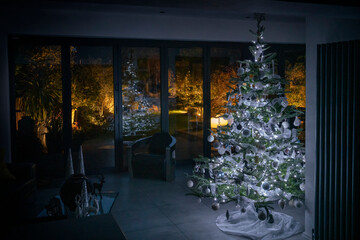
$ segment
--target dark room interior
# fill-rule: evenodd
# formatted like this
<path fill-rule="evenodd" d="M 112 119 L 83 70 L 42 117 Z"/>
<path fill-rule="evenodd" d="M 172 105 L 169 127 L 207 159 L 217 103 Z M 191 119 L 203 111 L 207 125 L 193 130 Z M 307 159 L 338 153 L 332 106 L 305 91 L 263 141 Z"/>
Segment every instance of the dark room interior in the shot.
<path fill-rule="evenodd" d="M 40 0 L 36 1 L 8 0 L 0 3 L 0 178 L 1 239 L 167 239 L 172 240 L 233 239 L 346 240 L 355 239 L 359 218 L 359 109 L 360 4 L 354 1 L 222 0 L 102 0 Z M 249 144 L 256 146 L 252 153 L 255 168 L 261 169 L 257 153 L 269 160 L 287 188 L 303 179 L 296 191 L 304 196 L 297 199 L 277 192 L 286 201 L 269 200 L 276 188 L 265 181 L 274 179 L 264 174 L 255 184 L 241 169 L 242 178 L 226 182 L 232 187 L 247 184 L 246 197 L 253 198 L 251 191 L 265 194 L 268 205 L 251 204 L 262 221 L 258 208 L 265 208 L 267 223 L 264 228 L 254 225 L 241 233 L 219 227 L 221 216 L 227 221 L 248 206 L 240 204 L 239 186 L 233 189 L 238 199 L 219 194 L 224 177 L 220 178 L 215 160 L 244 151 L 236 166 L 255 173 L 245 155 Z M 248 140 L 245 145 L 220 144 L 214 137 L 229 139 L 230 134 L 246 137 L 245 126 L 251 117 L 270 124 L 273 118 L 282 119 L 273 126 L 274 137 L 266 138 L 266 148 Z M 279 99 L 281 113 L 291 105 L 299 115 L 290 115 L 283 120 L 280 116 L 239 113 L 227 114 L 236 106 L 256 112 L 267 99 Z M 278 144 L 277 130 L 295 136 L 294 151 L 284 147 L 274 160 L 264 153 Z M 273 216 L 278 211 L 293 221 L 283 219 L 285 228 L 270 235 L 260 235 L 263 229 L 275 229 Z M 287 79 L 290 83 L 276 82 L 278 90 L 265 94 L 265 99 L 244 94 L 262 90 L 273 83 L 277 77 Z M 274 162 L 283 162 L 283 151 L 288 159 L 301 159 L 300 163 L 287 168 L 274 166 Z M 258 60 L 264 63 L 255 76 L 250 73 Z M 265 85 L 249 84 L 258 77 Z M 296 225 L 300 228 L 291 233 L 288 229 Z M 274 61 L 267 52 L 277 53 Z M 241 84 L 233 83 L 247 75 Z M 247 138 L 256 139 L 254 131 Z M 255 58 L 253 65 L 246 60 Z M 229 91 L 240 95 L 232 97 Z"/>

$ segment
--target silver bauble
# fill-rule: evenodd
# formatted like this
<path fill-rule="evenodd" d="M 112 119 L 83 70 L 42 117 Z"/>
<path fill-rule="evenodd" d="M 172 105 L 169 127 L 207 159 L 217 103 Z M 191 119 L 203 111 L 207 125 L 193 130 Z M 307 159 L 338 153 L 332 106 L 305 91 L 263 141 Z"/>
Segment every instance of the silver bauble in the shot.
<path fill-rule="evenodd" d="M 260 211 L 258 215 L 258 219 L 262 221 L 266 219 L 266 214 L 262 211 Z"/>
<path fill-rule="evenodd" d="M 268 182 L 264 182 L 263 184 L 262 182 L 262 188 L 267 191 L 268 190 L 270 189 L 270 184 Z"/>
<path fill-rule="evenodd" d="M 283 128 L 287 129 L 289 127 L 289 123 L 286 121 L 282 122 L 282 124 Z"/>
<path fill-rule="evenodd" d="M 279 162 L 275 160 L 275 161 L 272 162 L 272 166 L 273 168 L 277 168 L 279 164 Z"/>
<path fill-rule="evenodd" d="M 284 199 L 280 199 L 278 202 L 279 207 L 282 209 L 284 209 L 286 204 L 286 201 Z"/>
<path fill-rule="evenodd" d="M 187 183 L 187 187 L 191 188 L 191 186 L 192 188 L 194 184 L 192 180 L 188 180 Z"/>
<path fill-rule="evenodd" d="M 202 201 L 202 199 L 200 198 L 198 198 L 198 203 L 201 203 Z"/>
<path fill-rule="evenodd" d="M 240 67 L 239 66 L 237 73 L 238 76 L 242 75 L 245 71 L 244 68 Z"/>
<path fill-rule="evenodd" d="M 218 153 L 221 155 L 225 154 L 225 148 L 224 147 L 220 147 L 218 150 Z"/>
<path fill-rule="evenodd" d="M 237 145 L 235 148 L 235 150 L 238 154 L 241 150 L 241 147 Z"/>
<path fill-rule="evenodd" d="M 208 142 L 213 142 L 214 140 L 214 136 L 213 135 L 209 135 L 207 138 Z"/>
<path fill-rule="evenodd" d="M 248 129 L 243 129 L 242 134 L 244 137 L 249 137 L 251 135 L 251 131 Z"/>
<path fill-rule="evenodd" d="M 291 136 L 291 132 L 292 134 L 291 130 L 286 128 L 287 129 L 284 129 L 283 133 L 283 137 L 286 138 L 290 138 Z"/>
<path fill-rule="evenodd" d="M 213 143 L 213 147 L 216 149 L 217 149 L 221 146 L 220 145 L 219 141 L 216 141 L 216 139 Z"/>
<path fill-rule="evenodd" d="M 294 206 L 297 208 L 301 208 L 303 206 L 303 202 L 300 200 L 295 200 L 294 202 Z"/>
<path fill-rule="evenodd" d="M 299 118 L 297 117 L 296 117 L 293 123 L 293 125 L 297 127 L 300 126 L 301 122 Z"/>
<path fill-rule="evenodd" d="M 211 190 L 208 188 L 206 188 L 205 191 L 206 194 L 210 194 Z"/>
<path fill-rule="evenodd" d="M 305 191 L 305 183 L 301 183 L 299 186 L 299 188 L 302 190 L 300 191 Z"/>
<path fill-rule="evenodd" d="M 211 207 L 213 207 L 211 208 L 215 211 L 219 209 L 220 208 L 220 204 L 216 202 L 214 202 Z"/>

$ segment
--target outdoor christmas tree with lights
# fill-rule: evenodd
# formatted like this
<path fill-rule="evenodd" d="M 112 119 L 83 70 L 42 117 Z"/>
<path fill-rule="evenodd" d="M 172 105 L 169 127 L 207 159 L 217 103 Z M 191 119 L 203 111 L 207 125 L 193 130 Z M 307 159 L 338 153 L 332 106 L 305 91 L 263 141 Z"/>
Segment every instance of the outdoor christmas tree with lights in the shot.
<path fill-rule="evenodd" d="M 249 48 L 254 58 L 253 60 L 239 61 L 238 77 L 230 80 L 231 85 L 236 87 L 231 89 L 227 94 L 228 103 L 225 107 L 227 113 L 223 116 L 229 123 L 224 126 L 218 126 L 207 139 L 218 152 L 217 156 L 212 158 L 201 157 L 196 159 L 193 174 L 188 176 L 187 186 L 190 190 L 189 195 L 194 195 L 198 197 L 200 202 L 202 198 L 213 198 L 212 209 L 217 211 L 223 203 L 235 202 L 237 214 L 247 214 L 251 209 L 256 216 L 256 220 L 268 224 L 276 224 L 276 219 L 272 210 L 271 204 L 277 202 L 282 210 L 287 204 L 299 208 L 303 206 L 305 181 L 304 172 L 305 165 L 304 146 L 297 138 L 301 122 L 298 116 L 303 113 L 293 106 L 289 106 L 287 100 L 284 96 L 284 86 L 287 81 L 275 73 L 275 53 L 265 53 L 269 48 L 263 42 L 264 27 L 261 23 L 263 19 L 263 15 L 257 17 L 257 32 L 249 31 L 257 38 Z M 225 216 L 227 221 L 236 215 L 227 212 Z"/>
<path fill-rule="evenodd" d="M 124 114 L 123 112 L 124 134 L 126 136 L 134 136 L 140 133 L 137 132 L 145 132 L 153 130 L 157 128 L 157 123 L 152 115 L 150 102 L 143 92 L 139 91 L 140 85 L 140 81 L 137 76 L 136 69 L 135 65 L 134 65 L 132 56 L 131 55 L 127 62 L 126 60 L 124 75 L 123 76 L 123 100 Z"/>

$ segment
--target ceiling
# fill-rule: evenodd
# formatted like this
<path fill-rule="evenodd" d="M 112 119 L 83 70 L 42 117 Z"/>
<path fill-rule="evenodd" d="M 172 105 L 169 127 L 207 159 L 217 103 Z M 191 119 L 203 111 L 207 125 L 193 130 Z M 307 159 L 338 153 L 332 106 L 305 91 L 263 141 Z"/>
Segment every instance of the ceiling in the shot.
<path fill-rule="evenodd" d="M 307 15 L 314 15 L 340 17 L 351 18 L 360 18 L 360 1 L 351 1 L 347 0 L 337 1 L 311 0 L 5 0 L 9 5 L 26 8 L 49 8 L 61 10 L 84 11 L 97 11 L 150 14 L 161 14 L 181 16 L 216 18 L 246 19 L 253 18 L 254 13 L 264 13 L 268 21 L 281 21 L 304 22 Z"/>

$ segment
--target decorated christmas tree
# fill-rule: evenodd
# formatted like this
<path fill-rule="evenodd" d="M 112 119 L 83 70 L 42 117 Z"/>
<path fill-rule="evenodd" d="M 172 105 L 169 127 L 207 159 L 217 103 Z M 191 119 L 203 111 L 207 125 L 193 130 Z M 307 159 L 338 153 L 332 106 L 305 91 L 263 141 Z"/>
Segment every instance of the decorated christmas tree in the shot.
<path fill-rule="evenodd" d="M 141 90 L 141 82 L 137 76 L 136 69 L 133 58 L 132 59 L 132 55 L 125 64 L 125 69 L 123 77 L 123 103 L 124 111 L 123 116 L 124 136 L 130 136 L 139 135 L 139 132 L 144 134 L 144 132 L 151 131 L 157 128 L 157 124 L 152 114 L 150 101 Z"/>
<path fill-rule="evenodd" d="M 271 225 L 284 218 L 285 214 L 275 218 L 272 203 L 277 202 L 282 210 L 287 205 L 298 208 L 302 207 L 304 198 L 304 179 L 305 158 L 304 145 L 298 138 L 301 122 L 298 117 L 303 113 L 295 107 L 289 105 L 285 96 L 284 87 L 287 81 L 276 74 L 276 54 L 266 52 L 270 49 L 263 41 L 264 26 L 262 24 L 263 16 L 257 16 L 257 31 L 249 31 L 257 38 L 249 48 L 253 56 L 252 60 L 239 61 L 237 78 L 230 79 L 231 86 L 235 86 L 227 94 L 226 112 L 223 117 L 229 122 L 224 126 L 218 126 L 207 139 L 217 151 L 212 158 L 200 157 L 195 160 L 195 166 L 193 172 L 189 177 L 187 184 L 190 191 L 189 195 L 197 196 L 200 202 L 202 198 L 212 198 L 212 210 L 218 210 L 221 204 L 235 202 L 236 213 L 230 214 L 228 210 L 225 215 L 227 221 L 237 214 L 247 215 L 248 210 L 255 214 L 256 220 Z M 217 225 L 222 224 L 218 218 Z"/>

